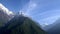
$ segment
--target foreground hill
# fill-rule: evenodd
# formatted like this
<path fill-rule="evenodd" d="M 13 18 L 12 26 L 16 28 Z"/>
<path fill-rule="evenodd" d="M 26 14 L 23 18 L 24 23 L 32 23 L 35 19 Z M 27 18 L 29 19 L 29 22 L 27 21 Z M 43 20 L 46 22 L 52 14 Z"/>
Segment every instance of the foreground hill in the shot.
<path fill-rule="evenodd" d="M 6 24 L 6 26 L 0 29 L 0 33 L 3 34 L 48 34 L 38 26 L 34 21 L 27 17 L 25 17 L 21 15 L 17 16 L 16 16 Z"/>

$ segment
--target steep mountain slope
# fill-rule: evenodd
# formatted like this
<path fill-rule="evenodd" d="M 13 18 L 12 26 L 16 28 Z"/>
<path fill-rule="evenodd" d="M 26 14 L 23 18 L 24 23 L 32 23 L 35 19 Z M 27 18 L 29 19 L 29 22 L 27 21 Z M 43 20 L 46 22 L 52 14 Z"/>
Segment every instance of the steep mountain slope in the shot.
<path fill-rule="evenodd" d="M 0 3 L 0 28 L 2 25 L 3 27 L 5 23 L 10 20 L 13 16 L 12 12 L 10 11 L 4 6 Z"/>
<path fill-rule="evenodd" d="M 0 12 L 0 26 L 1 26 L 6 22 L 8 21 L 9 17 L 7 14 L 5 14 L 1 9 Z"/>
<path fill-rule="evenodd" d="M 60 34 L 60 19 L 59 19 L 54 23 L 55 25 L 53 27 L 48 30 L 49 34 Z"/>
<path fill-rule="evenodd" d="M 27 17 L 25 17 L 21 15 L 17 16 L 16 15 L 13 19 L 8 22 L 8 24 L 6 24 L 6 26 L 1 29 L 0 28 L 0 33 L 3 34 L 48 34 L 43 30 L 42 30 L 34 21 Z"/>

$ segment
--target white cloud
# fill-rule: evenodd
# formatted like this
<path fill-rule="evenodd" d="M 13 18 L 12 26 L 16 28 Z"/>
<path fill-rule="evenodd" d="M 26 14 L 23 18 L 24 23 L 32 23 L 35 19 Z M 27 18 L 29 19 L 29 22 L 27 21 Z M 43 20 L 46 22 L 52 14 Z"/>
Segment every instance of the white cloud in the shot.
<path fill-rule="evenodd" d="M 0 10 L 2 10 L 8 15 L 13 15 L 13 12 L 7 9 L 4 5 L 0 3 Z"/>
<path fill-rule="evenodd" d="M 19 11 L 23 12 L 24 16 L 30 16 L 32 14 L 30 14 L 32 11 L 33 10 L 37 7 L 37 3 L 31 1 L 27 3 L 22 9 L 22 10 Z"/>
<path fill-rule="evenodd" d="M 32 9 L 36 7 L 38 5 L 35 3 L 31 3 L 33 2 L 29 3 L 28 7 L 30 8 L 28 9 Z"/>
<path fill-rule="evenodd" d="M 46 23 L 45 23 L 46 26 L 50 24 Z"/>
<path fill-rule="evenodd" d="M 32 1 L 32 0 L 27 5 L 26 7 L 23 7 L 23 9 L 22 10 L 23 12 L 26 12 L 24 14 L 29 15 L 31 17 L 32 16 L 35 21 L 38 21 L 39 23 L 42 24 L 42 26 L 46 26 L 46 25 L 49 25 L 54 23 L 56 19 L 59 18 L 60 15 L 60 9 L 59 10 L 58 9 L 51 9 L 51 10 L 47 10 L 43 8 L 45 7 L 45 3 L 43 4 L 40 3 L 40 1 L 39 2 L 36 2 L 35 0 Z M 41 13 L 35 13 L 35 11 L 34 11 L 36 7 L 36 12 L 40 11 Z M 42 10 L 46 10 L 44 13 L 43 11 L 40 11 L 41 8 Z M 35 14 L 32 14 L 32 13 L 35 13 Z M 36 16 L 38 17 L 36 18 Z M 39 20 L 39 19 L 41 19 Z M 42 20 L 40 21 L 40 20 Z M 35 2 L 34 1 L 35 1 Z M 47 6 L 47 5 L 46 6 Z M 42 22 L 41 21 L 42 21 Z M 43 23 L 43 24 L 42 24 Z"/>
<path fill-rule="evenodd" d="M 26 17 L 29 17 L 29 14 L 24 12 L 25 11 L 21 11 L 19 12 L 20 16 L 21 14 Z"/>
<path fill-rule="evenodd" d="M 60 16 L 58 15 L 54 16 L 53 16 L 46 18 L 42 19 L 38 22 L 40 23 L 42 27 L 44 27 L 48 25 L 53 24 L 56 20 L 60 18 Z"/>

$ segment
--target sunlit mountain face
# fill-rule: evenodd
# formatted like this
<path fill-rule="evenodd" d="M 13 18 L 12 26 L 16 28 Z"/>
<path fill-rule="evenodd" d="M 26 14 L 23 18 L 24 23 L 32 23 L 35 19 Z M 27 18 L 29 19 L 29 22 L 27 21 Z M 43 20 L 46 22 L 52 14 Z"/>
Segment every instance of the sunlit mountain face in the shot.
<path fill-rule="evenodd" d="M 6 8 L 0 3 L 0 27 L 3 26 L 4 26 L 4 24 L 8 22 L 10 19 L 11 21 L 11 17 L 12 19 L 14 15 L 13 12 L 10 11 Z"/>

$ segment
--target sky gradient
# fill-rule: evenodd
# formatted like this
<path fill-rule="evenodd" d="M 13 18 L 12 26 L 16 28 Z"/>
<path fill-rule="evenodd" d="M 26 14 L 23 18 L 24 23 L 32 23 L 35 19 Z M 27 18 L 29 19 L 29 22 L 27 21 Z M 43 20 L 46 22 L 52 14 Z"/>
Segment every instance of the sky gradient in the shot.
<path fill-rule="evenodd" d="M 28 0 L 0 0 L 0 4 L 1 2 L 5 7 L 14 12 L 17 12 L 22 9 L 23 6 L 28 2 L 30 1 Z"/>
<path fill-rule="evenodd" d="M 39 24 L 43 26 L 43 27 L 47 25 L 53 24 L 56 20 L 60 18 L 60 7 L 59 3 L 60 5 L 60 0 L 30 0 L 30 1 L 21 11 L 25 12 L 27 16 L 28 15 L 31 16 L 33 20 L 38 21 L 36 22 L 41 23 Z"/>
<path fill-rule="evenodd" d="M 10 10 L 16 13 L 17 12 L 21 11 L 25 13 L 24 14 L 30 17 L 34 20 L 38 22 L 38 23 L 44 27 L 44 26 L 52 24 L 58 19 L 60 18 L 60 0 L 7 0 L 3 1 L 5 0 L 0 0 L 0 4 L 1 3 L 5 6 Z"/>

